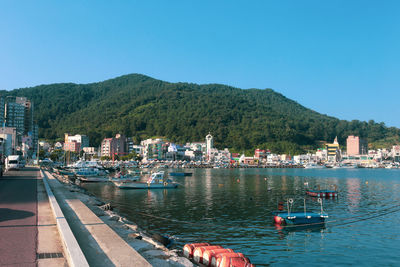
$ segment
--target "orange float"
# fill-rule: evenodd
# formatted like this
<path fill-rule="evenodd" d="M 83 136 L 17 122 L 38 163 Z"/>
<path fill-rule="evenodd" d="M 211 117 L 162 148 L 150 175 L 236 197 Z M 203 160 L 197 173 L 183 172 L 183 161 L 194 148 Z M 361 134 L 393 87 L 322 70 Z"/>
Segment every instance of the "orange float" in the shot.
<path fill-rule="evenodd" d="M 185 257 L 189 258 L 189 259 L 193 257 L 193 253 L 196 247 L 203 246 L 210 246 L 210 244 L 208 243 L 193 243 L 189 244 L 186 244 L 183 248 L 183 253 Z"/>
<path fill-rule="evenodd" d="M 200 246 L 195 248 L 193 254 L 193 260 L 198 263 L 203 263 L 203 253 L 207 250 L 218 249 L 223 247 L 219 246 Z"/>
<path fill-rule="evenodd" d="M 203 264 L 209 267 L 210 265 L 211 267 L 211 261 L 212 257 L 216 255 L 222 253 L 224 253 L 235 252 L 231 249 L 220 248 L 218 249 L 206 250 L 203 254 Z"/>
<path fill-rule="evenodd" d="M 243 253 L 229 252 L 225 253 L 220 253 L 213 256 L 212 255 L 211 262 L 211 266 L 220 266 L 221 261 L 224 256 L 239 257 L 245 257 Z"/>
<path fill-rule="evenodd" d="M 217 266 L 222 267 L 232 267 L 230 266 L 239 267 L 246 267 L 250 262 L 250 260 L 248 258 L 239 256 L 230 256 L 226 255 L 222 257 L 221 260 L 220 264 Z"/>

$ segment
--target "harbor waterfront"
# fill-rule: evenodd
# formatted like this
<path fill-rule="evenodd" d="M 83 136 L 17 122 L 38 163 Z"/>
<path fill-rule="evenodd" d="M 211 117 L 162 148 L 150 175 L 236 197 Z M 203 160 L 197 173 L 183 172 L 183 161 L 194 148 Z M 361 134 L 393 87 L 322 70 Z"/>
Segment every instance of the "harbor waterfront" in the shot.
<path fill-rule="evenodd" d="M 257 169 L 185 169 L 185 172 L 193 172 L 192 176 L 173 177 L 180 185 L 175 189 L 141 190 L 122 190 L 109 183 L 84 183 L 80 185 L 105 202 L 109 202 L 118 212 L 150 232 L 171 236 L 175 243 L 174 248 L 181 249 L 186 243 L 207 242 L 244 253 L 256 265 L 318 264 L 343 265 L 357 264 L 371 266 L 382 264 L 386 266 L 395 265 L 400 262 L 400 255 L 392 249 L 400 246 L 399 206 L 400 194 L 400 170 L 394 169 Z M 302 211 L 305 199 L 307 211 L 320 212 L 321 207 L 316 198 L 304 195 L 307 188 L 331 188 L 337 186 L 338 197 L 323 199 L 323 209 L 329 216 L 324 226 L 301 229 L 275 226 L 272 212 L 277 210 L 278 202 L 286 202 L 288 198 L 292 198 L 296 209 Z M 166 172 L 174 172 L 178 169 L 166 169 Z"/>

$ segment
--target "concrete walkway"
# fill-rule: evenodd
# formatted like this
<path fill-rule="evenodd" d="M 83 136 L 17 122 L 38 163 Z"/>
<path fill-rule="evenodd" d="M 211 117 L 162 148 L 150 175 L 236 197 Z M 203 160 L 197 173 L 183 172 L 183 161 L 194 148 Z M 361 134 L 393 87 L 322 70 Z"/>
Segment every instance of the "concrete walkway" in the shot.
<path fill-rule="evenodd" d="M 74 193 L 71 192 L 49 173 L 45 172 L 46 179 L 51 187 L 74 235 L 90 266 L 151 266 L 139 253 L 130 246 L 117 234 L 91 211 L 86 205 L 76 198 Z"/>
<path fill-rule="evenodd" d="M 78 199 L 50 174 L 46 172 L 43 179 L 38 168 L 31 167 L 18 171 L 10 171 L 0 178 L 0 266 L 123 266 L 151 266 L 143 257 L 102 221 L 83 203 Z M 73 255 L 79 255 L 80 250 L 82 259 L 75 260 Z"/>
<path fill-rule="evenodd" d="M 37 168 L 26 168 L 19 171 L 9 171 L 0 178 L 0 265 L 5 266 L 66 266 L 62 244 L 56 228 L 54 216 L 52 214 L 39 172 Z"/>

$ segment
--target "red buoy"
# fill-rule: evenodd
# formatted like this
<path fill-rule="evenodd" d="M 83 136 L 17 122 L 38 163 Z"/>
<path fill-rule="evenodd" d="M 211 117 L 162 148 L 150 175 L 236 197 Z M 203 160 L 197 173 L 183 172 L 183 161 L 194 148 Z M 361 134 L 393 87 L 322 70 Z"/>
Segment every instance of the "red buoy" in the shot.
<path fill-rule="evenodd" d="M 277 224 L 284 224 L 285 220 L 281 217 L 277 215 L 275 216 L 274 217 L 274 222 Z"/>
<path fill-rule="evenodd" d="M 235 256 L 229 256 L 225 255 L 227 256 L 223 256 L 219 265 L 217 266 L 222 267 L 232 267 L 230 266 L 239 267 L 245 267 L 250 261 L 247 257 Z"/>
<path fill-rule="evenodd" d="M 198 263 L 203 263 L 203 253 L 207 250 L 218 249 L 223 247 L 220 246 L 199 246 L 194 249 L 193 256 L 193 260 Z"/>
<path fill-rule="evenodd" d="M 206 250 L 203 254 L 203 264 L 207 266 L 211 266 L 211 261 L 212 257 L 218 254 L 222 253 L 226 253 L 235 252 L 231 249 L 220 248 L 218 249 Z"/>
<path fill-rule="evenodd" d="M 210 246 L 210 244 L 208 243 L 192 243 L 190 244 L 186 244 L 183 248 L 183 252 L 184 256 L 188 258 L 192 258 L 193 257 L 193 253 L 195 248 L 201 246 Z"/>
<path fill-rule="evenodd" d="M 235 257 L 235 256 L 240 257 L 245 257 L 243 253 L 227 252 L 229 253 L 220 253 L 213 256 L 212 255 L 211 262 L 211 266 L 220 266 L 221 261 L 224 256 L 228 256 Z"/>

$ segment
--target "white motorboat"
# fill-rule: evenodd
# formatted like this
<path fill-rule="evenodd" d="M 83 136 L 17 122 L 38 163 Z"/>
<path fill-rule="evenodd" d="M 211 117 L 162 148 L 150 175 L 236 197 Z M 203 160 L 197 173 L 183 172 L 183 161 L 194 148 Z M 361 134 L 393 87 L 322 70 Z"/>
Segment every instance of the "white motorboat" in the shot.
<path fill-rule="evenodd" d="M 308 163 L 304 165 L 304 168 L 309 169 L 321 169 L 326 167 L 324 165 L 320 165 L 315 163 Z"/>
<path fill-rule="evenodd" d="M 157 171 L 159 172 L 152 173 L 147 182 L 133 182 L 117 181 L 113 181 L 114 185 L 122 189 L 164 189 L 175 188 L 179 185 L 170 179 L 165 179 L 164 176 L 164 171 Z"/>

